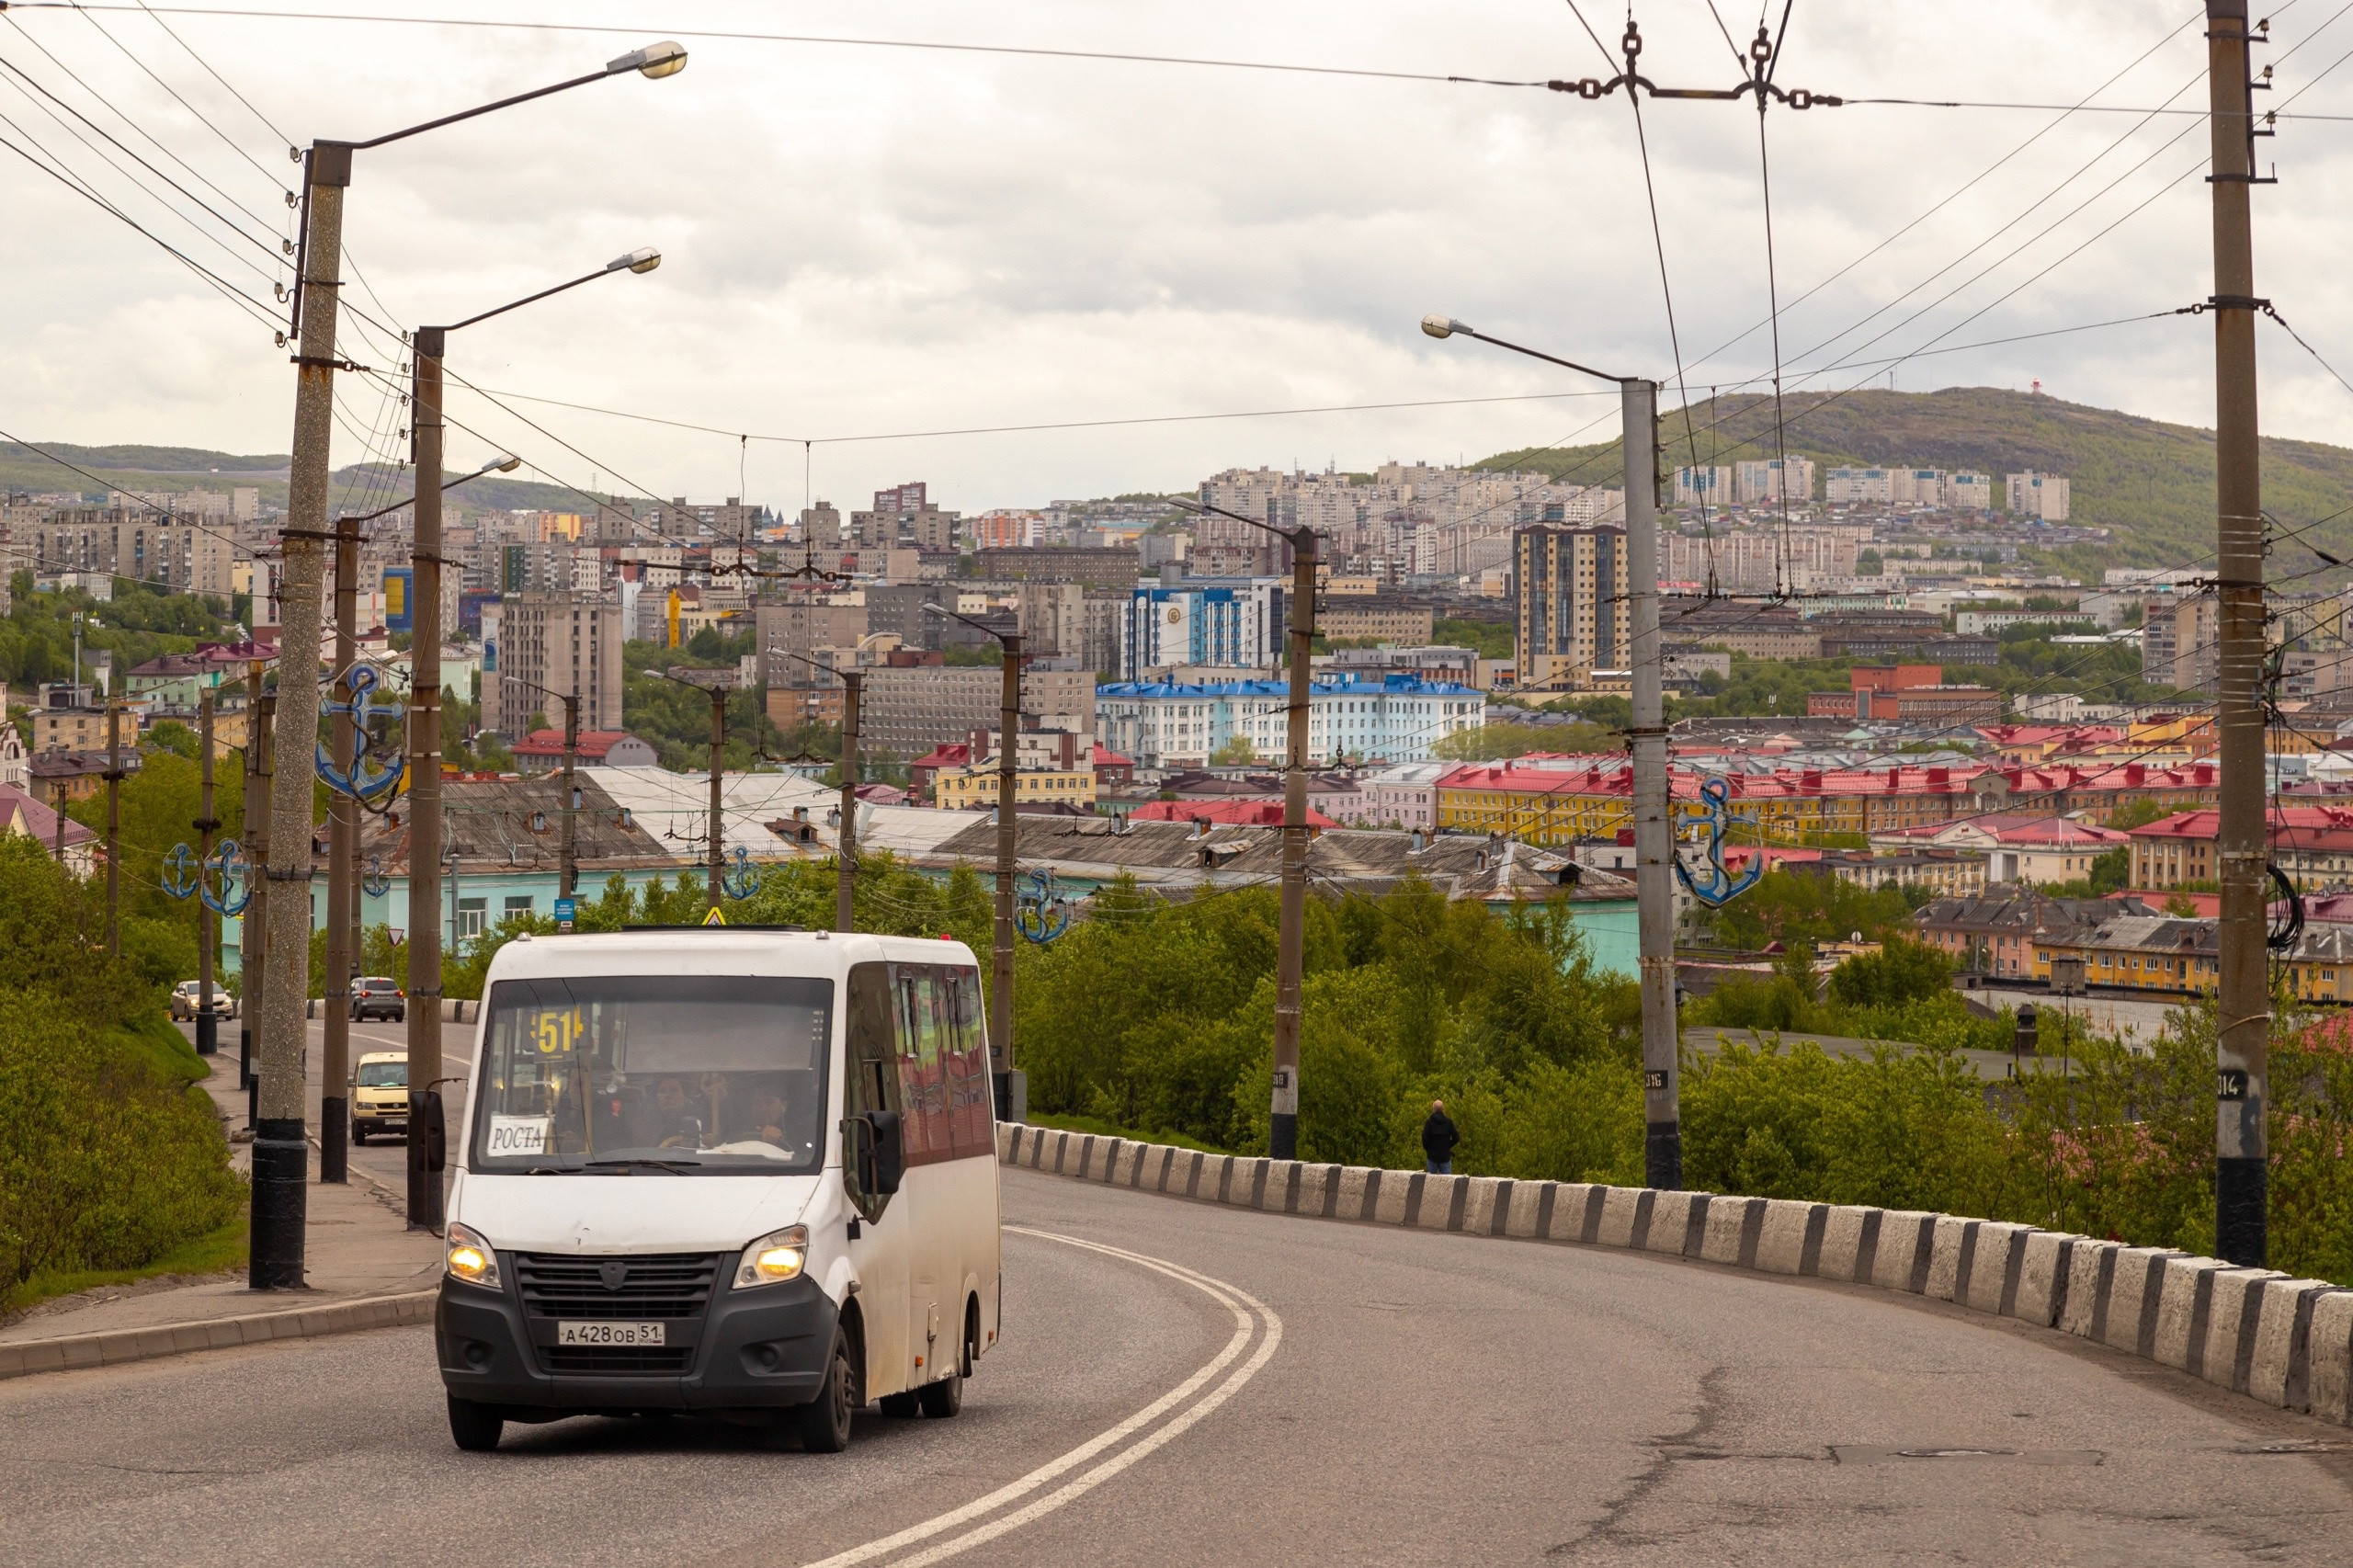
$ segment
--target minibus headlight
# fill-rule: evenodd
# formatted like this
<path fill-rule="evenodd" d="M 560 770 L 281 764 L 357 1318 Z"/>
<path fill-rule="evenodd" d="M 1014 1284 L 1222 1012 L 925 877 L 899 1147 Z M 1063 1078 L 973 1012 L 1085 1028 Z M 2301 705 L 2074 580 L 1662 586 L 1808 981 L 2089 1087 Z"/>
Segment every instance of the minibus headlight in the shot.
<path fill-rule="evenodd" d="M 793 1225 L 754 1241 L 744 1252 L 733 1282 L 737 1289 L 786 1281 L 800 1277 L 806 1263 L 809 1235 L 806 1226 Z"/>
<path fill-rule="evenodd" d="M 486 1239 L 469 1227 L 455 1221 L 447 1226 L 445 1244 L 445 1268 L 450 1276 L 470 1284 L 492 1288 L 499 1287 L 500 1279 L 494 1252 Z"/>

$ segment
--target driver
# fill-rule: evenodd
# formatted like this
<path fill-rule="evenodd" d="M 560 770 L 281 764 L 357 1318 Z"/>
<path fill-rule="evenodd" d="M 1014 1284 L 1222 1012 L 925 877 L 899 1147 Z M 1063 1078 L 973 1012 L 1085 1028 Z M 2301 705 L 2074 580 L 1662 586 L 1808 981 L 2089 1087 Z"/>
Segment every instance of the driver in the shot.
<path fill-rule="evenodd" d="M 656 1081 L 652 1122 L 646 1141 L 666 1148 L 700 1148 L 703 1130 L 702 1121 L 690 1111 L 685 1082 L 676 1075 L 666 1075 Z"/>

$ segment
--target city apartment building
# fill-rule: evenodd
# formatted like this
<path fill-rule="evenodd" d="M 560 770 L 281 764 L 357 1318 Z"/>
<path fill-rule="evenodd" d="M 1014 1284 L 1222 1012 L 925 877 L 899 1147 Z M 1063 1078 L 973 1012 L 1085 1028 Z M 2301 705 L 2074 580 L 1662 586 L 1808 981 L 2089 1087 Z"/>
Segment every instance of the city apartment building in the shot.
<path fill-rule="evenodd" d="M 2053 523 L 2065 522 L 2069 517 L 2070 482 L 2064 478 L 2029 472 L 2006 476 L 2006 508 L 2011 514 Z"/>
<path fill-rule="evenodd" d="M 2213 693 L 2219 680 L 2219 598 L 2211 590 L 2169 601 L 2153 601 L 2146 608 L 2142 635 L 2143 678 L 2149 683 L 2183 691 Z"/>
<path fill-rule="evenodd" d="M 1096 695 L 1103 744 L 1149 769 L 1206 766 L 1210 757 L 1238 740 L 1247 744 L 1257 759 L 1276 759 L 1287 756 L 1289 687 L 1285 681 L 1268 679 L 1214 683 L 1121 682 L 1104 685 Z M 1327 766 L 1343 759 L 1393 763 L 1425 760 L 1437 742 L 1458 731 L 1483 727 L 1485 695 L 1466 686 L 1402 676 L 1321 681 L 1311 684 L 1308 750 L 1311 766 Z"/>
<path fill-rule="evenodd" d="M 1002 673 L 998 667 L 908 664 L 870 666 L 862 672 L 860 722 L 861 747 L 885 749 L 903 758 L 916 758 L 942 744 L 967 741 L 974 730 L 997 728 L 1001 711 Z M 1022 711 L 1026 723 L 1087 735 L 1095 733 L 1097 720 L 1095 676 L 1090 669 L 1045 667 L 1025 662 L 1022 676 Z"/>
<path fill-rule="evenodd" d="M 2274 801 L 2266 816 L 2271 861 L 2302 890 L 2333 890 L 2353 886 L 2353 808 L 2287 804 Z M 2132 887 L 2172 890 L 2193 884 L 2214 885 L 2219 882 L 2218 812 L 2194 809 L 2131 830 Z"/>
<path fill-rule="evenodd" d="M 1802 586 L 1818 577 L 1853 577 L 1859 554 L 1870 533 L 1868 528 L 1835 525 L 1745 529 L 1717 529 L 1708 533 L 1667 533 L 1661 538 L 1661 582 L 1705 586 L 1711 581 L 1721 593 L 1769 593 Z"/>
<path fill-rule="evenodd" d="M 1140 570 L 1138 551 L 1134 546 L 1086 547 L 1039 546 L 1013 548 L 983 548 L 973 557 L 978 575 L 986 581 L 1072 583 L 1125 591 L 1136 585 Z"/>
<path fill-rule="evenodd" d="M 1821 656 L 1821 633 L 1793 608 L 1719 603 L 1695 597 L 1663 597 L 1661 614 L 1662 633 L 1667 641 L 1705 648 L 1719 648 L 1756 659 L 1797 659 Z"/>
<path fill-rule="evenodd" d="M 852 648 L 870 630 L 865 603 L 843 603 L 837 596 L 794 593 L 781 602 L 763 602 L 755 607 L 756 644 L 763 658 L 763 682 L 772 686 L 802 685 L 818 678 L 801 660 L 810 659 L 819 648 Z"/>
<path fill-rule="evenodd" d="M 1539 525 L 1520 530 L 1516 538 L 1518 601 L 1515 673 L 1521 687 L 1561 679 L 1583 681 L 1596 669 L 1625 669 L 1630 662 L 1630 614 L 1624 528 L 1618 526 L 1574 528 Z"/>
<path fill-rule="evenodd" d="M 1434 636 L 1435 611 L 1431 607 L 1374 597 L 1334 597 L 1321 600 L 1316 608 L 1315 631 L 1330 640 L 1370 639 L 1418 646 L 1430 644 Z"/>
<path fill-rule="evenodd" d="M 1811 459 L 1796 458 L 1741 461 L 1734 464 L 1734 498 L 1743 506 L 1802 505 L 1812 501 L 1815 485 L 1815 465 Z"/>
<path fill-rule="evenodd" d="M 481 699 L 483 726 L 504 735 L 520 735 L 534 713 L 560 722 L 563 697 L 577 697 L 581 730 L 618 731 L 623 728 L 622 629 L 620 604 L 612 597 L 572 593 L 527 593 L 507 598 L 498 605 L 495 630 L 486 613 Z"/>
<path fill-rule="evenodd" d="M 168 519 L 142 507 L 82 507 L 55 508 L 39 521 L 12 524 L 13 553 L 39 577 L 63 573 L 107 574 L 142 582 L 179 592 L 228 597 L 232 592 L 233 549 L 230 523 L 225 515 L 209 523 Z"/>
<path fill-rule="evenodd" d="M 1265 668 L 1282 662 L 1288 621 L 1290 585 L 1284 577 L 1187 578 L 1171 583 L 1142 583 L 1132 586 L 1126 608 L 1120 668 L 1124 679 L 1147 680 L 1151 672 L 1184 665 L 1211 665 L 1233 668 Z"/>

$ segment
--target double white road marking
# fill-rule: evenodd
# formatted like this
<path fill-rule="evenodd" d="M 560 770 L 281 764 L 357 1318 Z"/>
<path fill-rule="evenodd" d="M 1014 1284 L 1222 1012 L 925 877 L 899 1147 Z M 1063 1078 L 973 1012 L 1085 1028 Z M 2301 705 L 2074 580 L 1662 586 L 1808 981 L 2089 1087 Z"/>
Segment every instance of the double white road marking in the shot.
<path fill-rule="evenodd" d="M 1176 1279 L 1208 1295 L 1233 1313 L 1234 1334 L 1215 1357 L 1166 1393 L 1112 1427 L 978 1500 L 884 1537 L 831 1556 L 809 1568 L 845 1568 L 891 1556 L 895 1568 L 919 1568 L 960 1554 L 1066 1506 L 1160 1448 L 1220 1407 L 1267 1364 L 1280 1343 L 1283 1324 L 1273 1311 L 1238 1288 L 1177 1265 L 1110 1245 L 1024 1227 L 1006 1226 L 1007 1232 L 1120 1258 Z M 1068 1474 L 1069 1480 L 1008 1513 L 1001 1510 Z M 906 1556 L 892 1555 L 924 1542 L 933 1543 Z M 1132 1444 L 1126 1440 L 1157 1422 L 1162 1423 Z M 1228 1375 L 1205 1395 L 1200 1392 L 1222 1372 Z M 1235 1368 L 1256 1335 L 1257 1346 Z"/>

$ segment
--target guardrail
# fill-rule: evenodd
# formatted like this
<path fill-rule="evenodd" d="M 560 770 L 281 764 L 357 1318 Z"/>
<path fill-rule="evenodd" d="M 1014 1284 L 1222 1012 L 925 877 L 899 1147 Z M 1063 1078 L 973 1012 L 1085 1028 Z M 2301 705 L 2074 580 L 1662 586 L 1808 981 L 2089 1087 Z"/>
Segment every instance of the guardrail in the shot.
<path fill-rule="evenodd" d="M 1533 1182 L 1211 1154 L 1163 1145 L 1013 1124 L 998 1125 L 1001 1163 L 1082 1180 L 1269 1212 L 1551 1244 L 1620 1247 L 1779 1275 L 1829 1279 L 1923 1296 L 2092 1340 L 2281 1408 L 2353 1426 L 2353 1290 L 2163 1248 L 2137 1247 L 2018 1224 L 1927 1212 L 1574 1183 Z"/>

